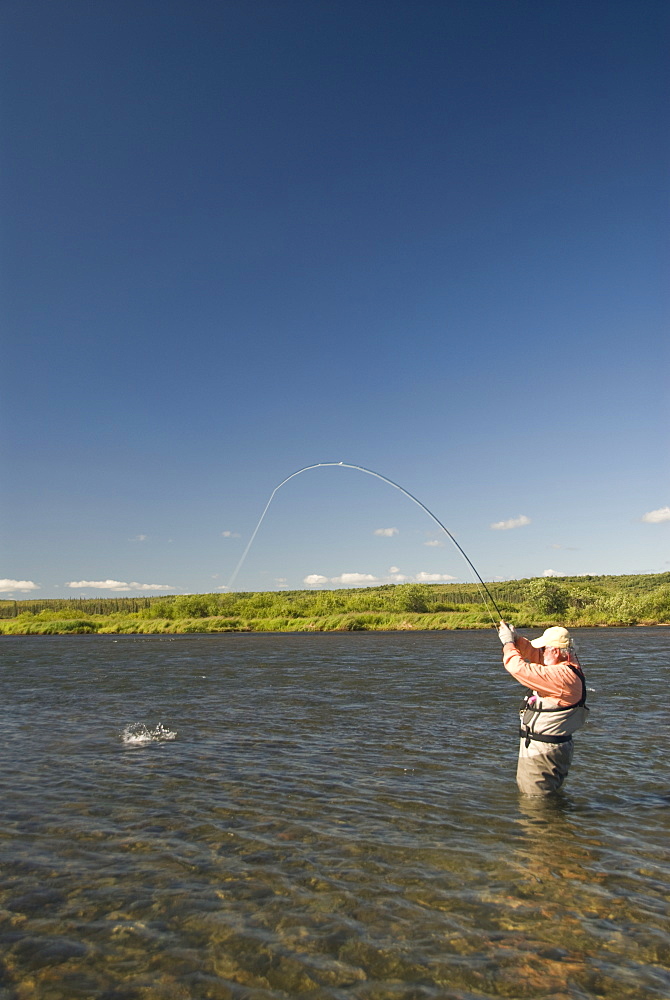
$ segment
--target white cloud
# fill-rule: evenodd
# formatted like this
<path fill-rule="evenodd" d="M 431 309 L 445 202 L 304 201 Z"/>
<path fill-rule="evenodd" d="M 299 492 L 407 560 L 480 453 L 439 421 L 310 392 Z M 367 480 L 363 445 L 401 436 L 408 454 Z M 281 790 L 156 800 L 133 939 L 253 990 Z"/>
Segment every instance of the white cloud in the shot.
<path fill-rule="evenodd" d="M 417 573 L 415 578 L 417 582 L 421 582 L 425 583 L 432 582 L 437 582 L 450 581 L 456 578 L 447 574 L 430 573 L 422 571 Z"/>
<path fill-rule="evenodd" d="M 303 583 L 314 586 L 321 586 L 329 583 L 347 586 L 366 585 L 370 585 L 383 582 L 374 575 L 355 572 L 346 572 L 337 576 L 329 578 L 319 574 L 311 574 L 303 579 Z"/>
<path fill-rule="evenodd" d="M 531 519 L 524 515 L 519 515 L 518 517 L 493 523 L 489 526 L 492 530 L 508 530 L 520 527 L 525 526 L 531 523 Z"/>
<path fill-rule="evenodd" d="M 38 585 L 31 581 L 21 581 L 9 579 L 0 579 L 0 592 L 12 592 L 16 591 L 27 592 L 40 589 Z"/>
<path fill-rule="evenodd" d="M 391 566 L 389 569 L 390 576 L 387 578 L 387 582 L 402 583 L 408 579 L 406 575 L 400 572 L 399 568 L 396 566 Z"/>
<path fill-rule="evenodd" d="M 564 574 L 558 571 L 552 569 L 548 569 L 543 572 L 543 577 L 560 577 L 564 575 Z"/>
<path fill-rule="evenodd" d="M 399 534 L 399 530 L 393 526 L 389 528 L 385 528 L 375 529 L 374 534 L 378 536 L 387 537 L 392 537 L 395 535 Z"/>
<path fill-rule="evenodd" d="M 423 543 L 426 547 L 443 547 L 443 542 L 437 539 L 432 539 L 434 540 L 429 540 Z"/>
<path fill-rule="evenodd" d="M 149 537 L 145 534 L 139 534 L 129 539 L 131 541 L 136 541 L 143 542 Z"/>
<path fill-rule="evenodd" d="M 227 530 L 221 532 L 222 537 L 229 538 L 237 538 L 241 537 L 239 533 Z"/>
<path fill-rule="evenodd" d="M 648 523 L 659 523 L 667 521 L 670 521 L 670 506 L 666 506 L 646 513 L 642 516 L 642 521 Z"/>
<path fill-rule="evenodd" d="M 146 584 L 135 582 L 128 583 L 109 579 L 104 581 L 77 581 L 69 582 L 65 585 L 72 589 L 88 589 L 107 590 L 119 592 L 136 591 L 152 591 L 171 590 L 176 589 L 170 585 Z"/>
<path fill-rule="evenodd" d="M 380 582 L 377 577 L 369 574 L 354 572 L 350 572 L 346 573 L 342 573 L 339 577 L 330 578 L 332 583 L 339 583 L 347 585 L 374 584 Z"/>
<path fill-rule="evenodd" d="M 421 571 L 413 576 L 400 573 L 398 566 L 391 566 L 387 576 L 381 578 L 372 574 L 356 572 L 346 572 L 330 578 L 320 574 L 310 574 L 303 579 L 303 583 L 312 586 L 323 586 L 329 584 L 345 586 L 372 586 L 376 584 L 394 583 L 398 584 L 412 581 L 420 583 L 431 583 L 453 581 L 456 577 L 446 574 Z"/>
<path fill-rule="evenodd" d="M 276 578 L 275 581 L 278 584 L 286 584 L 287 582 L 287 578 L 282 577 L 280 578 Z"/>

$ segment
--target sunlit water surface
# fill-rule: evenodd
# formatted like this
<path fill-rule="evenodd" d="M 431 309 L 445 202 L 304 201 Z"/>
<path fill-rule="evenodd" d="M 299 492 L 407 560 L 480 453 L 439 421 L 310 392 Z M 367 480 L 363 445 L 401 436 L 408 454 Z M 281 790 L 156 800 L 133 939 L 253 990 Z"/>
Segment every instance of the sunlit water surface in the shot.
<path fill-rule="evenodd" d="M 592 722 L 576 739 L 575 762 L 564 794 L 541 806 L 519 796 L 514 781 L 519 686 L 502 670 L 495 632 L 289 635 L 7 637 L 0 639 L 2 719 L 0 849 L 0 1000 L 273 1000 L 290 997 L 331 1000 L 540 998 L 630 1000 L 670 997 L 670 812 L 668 676 L 670 629 L 581 630 L 581 649 L 591 693 Z"/>

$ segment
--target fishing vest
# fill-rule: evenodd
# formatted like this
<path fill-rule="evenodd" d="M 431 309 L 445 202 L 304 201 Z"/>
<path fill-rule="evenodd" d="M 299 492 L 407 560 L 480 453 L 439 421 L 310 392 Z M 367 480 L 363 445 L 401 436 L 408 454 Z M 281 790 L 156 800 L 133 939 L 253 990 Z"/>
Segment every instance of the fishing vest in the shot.
<path fill-rule="evenodd" d="M 524 739 L 527 748 L 530 744 L 531 740 L 549 744 L 558 744 L 570 741 L 573 733 L 585 725 L 589 710 L 586 706 L 586 685 L 584 675 L 580 667 L 567 663 L 566 665 L 579 677 L 582 687 L 581 699 L 573 705 L 547 708 L 543 708 L 541 697 L 528 688 L 520 709 L 520 737 Z"/>

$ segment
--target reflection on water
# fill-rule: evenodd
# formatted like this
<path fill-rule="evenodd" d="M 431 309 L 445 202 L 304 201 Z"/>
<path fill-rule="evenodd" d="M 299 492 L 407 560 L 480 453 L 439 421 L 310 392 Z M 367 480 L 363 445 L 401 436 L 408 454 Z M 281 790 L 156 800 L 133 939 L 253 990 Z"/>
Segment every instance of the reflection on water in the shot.
<path fill-rule="evenodd" d="M 0 1000 L 203 1000 L 207 998 L 343 1000 L 542 998 L 549 1000 L 643 1000 L 670 997 L 668 708 L 648 696 L 662 682 L 670 650 L 668 629 L 584 630 L 581 646 L 592 694 L 592 722 L 576 741 L 575 760 L 565 793 L 548 802 L 518 796 L 514 780 L 518 686 L 501 670 L 495 633 L 153 637 L 3 638 L 0 695 L 5 708 L 0 784 L 5 805 L 0 820 Z"/>

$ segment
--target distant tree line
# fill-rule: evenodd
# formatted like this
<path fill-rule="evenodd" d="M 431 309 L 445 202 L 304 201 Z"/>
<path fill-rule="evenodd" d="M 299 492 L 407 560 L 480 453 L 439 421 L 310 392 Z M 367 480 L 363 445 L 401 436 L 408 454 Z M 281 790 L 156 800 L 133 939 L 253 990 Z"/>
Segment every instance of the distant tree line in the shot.
<path fill-rule="evenodd" d="M 5 626 L 0 630 L 20 633 L 19 623 L 25 620 L 30 631 L 59 630 L 46 624 L 61 622 L 63 631 L 98 631 L 110 628 L 128 631 L 134 627 L 147 631 L 164 629 L 207 631 L 204 620 L 209 620 L 213 631 L 260 629 L 360 628 L 407 627 L 403 615 L 418 616 L 411 619 L 411 627 L 426 628 L 474 627 L 491 621 L 491 606 L 478 584 L 406 584 L 355 589 L 241 592 L 143 597 L 114 597 L 8 600 L 0 602 L 0 619 L 20 619 L 14 627 Z M 640 575 L 539 578 L 487 583 L 487 587 L 504 615 L 520 625 L 539 625 L 560 620 L 573 625 L 670 622 L 670 573 Z M 183 629 L 176 628 L 178 622 L 187 623 Z"/>
<path fill-rule="evenodd" d="M 37 614 L 42 611 L 65 610 L 76 610 L 86 614 L 98 614 L 103 615 L 119 613 L 133 613 L 150 606 L 150 602 L 157 599 L 149 597 L 129 598 L 106 598 L 66 598 L 50 599 L 6 600 L 0 601 L 0 618 L 11 618 L 26 612 Z"/>

